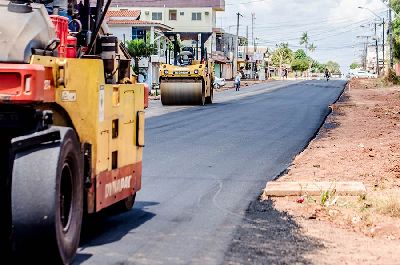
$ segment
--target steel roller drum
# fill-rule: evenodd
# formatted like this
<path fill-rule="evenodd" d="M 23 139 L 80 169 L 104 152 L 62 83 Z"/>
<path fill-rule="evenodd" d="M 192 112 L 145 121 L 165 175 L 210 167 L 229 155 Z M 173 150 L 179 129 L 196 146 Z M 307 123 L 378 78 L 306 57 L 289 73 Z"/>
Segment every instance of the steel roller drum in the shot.
<path fill-rule="evenodd" d="M 203 88 L 202 87 L 202 80 L 186 79 L 170 79 L 168 80 L 162 80 L 160 84 L 161 96 L 161 100 L 163 105 L 192 105 L 203 104 L 202 97 L 203 97 L 202 92 Z"/>

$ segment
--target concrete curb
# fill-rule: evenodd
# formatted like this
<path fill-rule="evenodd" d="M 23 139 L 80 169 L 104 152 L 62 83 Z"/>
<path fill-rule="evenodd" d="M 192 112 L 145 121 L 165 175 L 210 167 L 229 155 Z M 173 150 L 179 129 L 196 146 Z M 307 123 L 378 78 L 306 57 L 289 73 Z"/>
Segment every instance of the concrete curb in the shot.
<path fill-rule="evenodd" d="M 272 181 L 267 183 L 266 187 L 264 190 L 263 196 L 275 197 L 294 196 L 308 195 L 313 196 L 319 196 L 323 192 L 331 192 L 339 196 L 362 196 L 366 194 L 366 189 L 363 183 L 359 182 L 282 182 Z"/>

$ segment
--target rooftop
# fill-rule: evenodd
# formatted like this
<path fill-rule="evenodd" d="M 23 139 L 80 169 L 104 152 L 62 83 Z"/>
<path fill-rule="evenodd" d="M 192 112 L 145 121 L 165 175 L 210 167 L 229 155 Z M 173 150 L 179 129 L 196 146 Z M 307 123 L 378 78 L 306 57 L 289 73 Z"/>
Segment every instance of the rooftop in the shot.
<path fill-rule="evenodd" d="M 135 7 L 139 8 L 148 7 L 155 7 L 178 8 L 183 8 L 204 7 L 211 7 L 218 11 L 225 11 L 225 0 L 142 0 L 138 1 L 126 0 L 114 0 L 111 5 L 114 7 Z"/>
<path fill-rule="evenodd" d="M 109 10 L 106 15 L 106 18 L 113 17 L 125 17 L 134 18 L 136 19 L 140 17 L 141 13 L 141 11 L 139 10 L 135 10 L 121 9 L 119 10 Z"/>
<path fill-rule="evenodd" d="M 154 27 L 154 28 L 164 32 L 167 31 L 171 31 L 174 29 L 162 23 L 151 21 L 147 21 L 128 19 L 120 19 L 116 20 L 110 20 L 106 23 L 110 26 L 121 26 L 126 25 L 131 26 L 133 25 L 138 28 L 147 28 Z"/>

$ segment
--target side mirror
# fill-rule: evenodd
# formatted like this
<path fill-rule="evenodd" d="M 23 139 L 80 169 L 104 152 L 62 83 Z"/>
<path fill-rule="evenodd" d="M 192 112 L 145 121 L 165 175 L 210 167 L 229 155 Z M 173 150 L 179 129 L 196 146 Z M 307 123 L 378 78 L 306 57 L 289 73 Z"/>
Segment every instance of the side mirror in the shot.
<path fill-rule="evenodd" d="M 60 39 L 56 38 L 55 38 L 51 40 L 50 40 L 47 45 L 45 49 L 45 50 L 54 51 L 60 44 Z"/>

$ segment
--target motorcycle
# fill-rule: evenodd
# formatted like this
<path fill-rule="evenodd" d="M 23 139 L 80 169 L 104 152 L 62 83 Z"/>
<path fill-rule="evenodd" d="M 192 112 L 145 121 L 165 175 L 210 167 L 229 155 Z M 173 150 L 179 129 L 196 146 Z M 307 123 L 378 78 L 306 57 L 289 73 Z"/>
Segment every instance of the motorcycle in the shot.
<path fill-rule="evenodd" d="M 326 81 L 328 82 L 330 78 L 330 77 L 329 73 L 328 75 L 325 75 Z"/>

